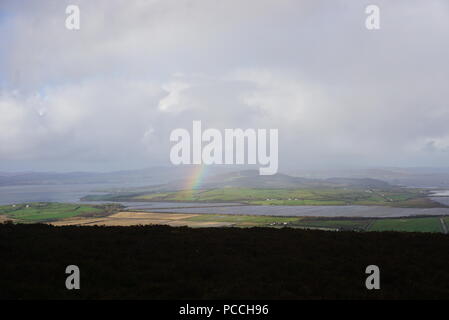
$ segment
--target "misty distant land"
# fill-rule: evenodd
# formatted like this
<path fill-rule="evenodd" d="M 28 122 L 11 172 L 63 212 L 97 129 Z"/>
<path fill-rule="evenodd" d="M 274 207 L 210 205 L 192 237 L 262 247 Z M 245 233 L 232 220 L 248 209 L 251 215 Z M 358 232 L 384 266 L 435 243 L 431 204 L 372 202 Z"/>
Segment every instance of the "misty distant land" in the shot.
<path fill-rule="evenodd" d="M 164 184 L 183 180 L 192 174 L 193 166 L 161 166 L 135 170 L 126 170 L 106 172 L 84 171 L 62 172 L 39 172 L 35 171 L 13 172 L 0 171 L 0 186 L 23 185 L 64 184 L 114 184 L 118 186 L 123 185 L 137 185 L 144 186 Z M 300 169 L 290 170 L 273 176 L 269 176 L 272 180 L 287 175 L 293 178 L 314 179 L 344 178 L 373 179 L 381 180 L 393 185 L 422 188 L 449 188 L 449 167 L 383 167 L 381 168 L 347 169 Z M 237 174 L 242 171 L 246 171 L 251 168 L 236 166 L 208 166 L 206 177 L 217 176 L 224 174 Z"/>

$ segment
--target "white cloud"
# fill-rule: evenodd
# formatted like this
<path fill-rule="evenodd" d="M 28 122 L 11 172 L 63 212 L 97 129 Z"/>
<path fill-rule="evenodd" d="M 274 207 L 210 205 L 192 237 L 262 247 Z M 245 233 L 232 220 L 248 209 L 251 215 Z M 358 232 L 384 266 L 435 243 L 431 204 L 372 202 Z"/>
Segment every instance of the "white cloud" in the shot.
<path fill-rule="evenodd" d="M 180 82 L 172 82 L 162 86 L 163 90 L 168 92 L 167 96 L 160 100 L 158 106 L 159 110 L 164 111 L 170 112 L 179 111 L 184 108 L 182 104 L 181 96 L 183 91 L 184 91 L 190 87 L 188 84 Z"/>

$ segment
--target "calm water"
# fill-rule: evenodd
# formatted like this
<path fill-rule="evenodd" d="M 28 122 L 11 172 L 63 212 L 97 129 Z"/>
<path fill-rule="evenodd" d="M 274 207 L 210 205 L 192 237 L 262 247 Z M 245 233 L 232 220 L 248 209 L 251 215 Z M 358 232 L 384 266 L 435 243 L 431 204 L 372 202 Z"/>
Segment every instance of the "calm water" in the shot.
<path fill-rule="evenodd" d="M 449 197 L 449 190 L 434 190 L 436 191 L 432 191 L 431 194 L 436 197 Z"/>
<path fill-rule="evenodd" d="M 444 197 L 438 196 L 440 197 L 431 197 L 429 198 L 435 201 L 443 204 L 449 206 L 449 197 Z"/>
<path fill-rule="evenodd" d="M 279 216 L 312 216 L 335 217 L 339 216 L 352 217 L 393 217 L 427 215 L 449 215 L 449 208 L 432 208 L 428 209 L 410 208 L 393 208 L 378 206 L 246 206 L 230 203 L 190 203 L 168 202 L 119 202 L 129 209 L 147 209 L 159 212 L 194 213 L 268 215 Z M 102 184 L 79 184 L 75 185 L 62 185 L 14 186 L 0 187 L 0 205 L 30 202 L 62 202 L 79 203 L 81 197 L 90 194 L 101 194 L 93 191 L 96 190 L 110 188 L 114 186 Z M 444 204 L 449 205 L 449 190 L 440 190 L 435 192 L 431 198 Z M 83 203 L 89 203 L 96 204 L 105 202 L 90 201 L 92 202 L 83 201 Z"/>
<path fill-rule="evenodd" d="M 449 190 L 434 190 L 436 191 L 432 191 L 430 199 L 432 199 L 432 200 L 443 204 L 449 206 Z"/>
<path fill-rule="evenodd" d="M 97 184 L 77 184 L 73 185 L 38 185 L 16 186 L 0 186 L 0 205 L 29 202 L 77 202 L 80 198 L 89 194 L 102 194 L 93 192 L 93 190 L 109 187 L 111 185 Z"/>
<path fill-rule="evenodd" d="M 253 206 L 231 207 L 195 208 L 188 208 L 168 209 L 156 210 L 159 212 L 194 213 L 235 214 L 262 215 L 281 216 L 311 216 L 334 217 L 396 217 L 409 216 L 432 215 L 449 215 L 449 208 L 431 208 L 427 209 L 411 208 L 396 208 L 377 206 L 355 206 L 349 206 Z"/>

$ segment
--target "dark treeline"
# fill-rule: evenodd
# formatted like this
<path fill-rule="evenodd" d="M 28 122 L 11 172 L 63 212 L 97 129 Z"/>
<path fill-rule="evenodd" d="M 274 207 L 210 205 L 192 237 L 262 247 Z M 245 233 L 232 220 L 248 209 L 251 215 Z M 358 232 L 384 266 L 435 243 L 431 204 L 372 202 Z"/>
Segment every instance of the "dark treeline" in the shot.
<path fill-rule="evenodd" d="M 0 298 L 17 299 L 37 299 L 107 298 L 122 299 L 135 298 L 158 299 L 338 299 L 356 298 L 367 299 L 392 298 L 449 298 L 449 236 L 441 234 L 332 232 L 260 228 L 245 229 L 231 228 L 216 228 L 194 229 L 163 226 L 109 227 L 54 227 L 46 225 L 27 225 L 1 224 L 0 229 Z M 369 291 L 365 288 L 365 267 L 372 264 L 379 265 L 381 272 L 381 289 Z M 81 273 L 81 289 L 68 291 L 65 287 L 65 267 L 72 264 L 79 266 Z"/>

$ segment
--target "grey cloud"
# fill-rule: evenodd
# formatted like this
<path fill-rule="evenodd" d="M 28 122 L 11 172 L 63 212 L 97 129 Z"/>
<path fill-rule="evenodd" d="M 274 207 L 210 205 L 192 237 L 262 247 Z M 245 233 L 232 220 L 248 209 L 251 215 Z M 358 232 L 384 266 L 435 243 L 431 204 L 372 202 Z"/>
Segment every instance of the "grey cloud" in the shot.
<path fill-rule="evenodd" d="M 449 119 L 447 84 L 449 79 L 449 4 L 445 1 L 376 1 L 381 9 L 381 30 L 369 31 L 364 28 L 365 6 L 369 3 L 346 1 L 204 1 L 75 1 L 81 8 L 81 31 L 73 32 L 64 29 L 66 1 L 1 1 L 0 34 L 3 44 L 0 50 L 0 161 L 2 170 L 30 168 L 40 162 L 40 168 L 58 169 L 139 167 L 167 163 L 170 145 L 168 138 L 171 130 L 179 127 L 190 128 L 193 120 L 202 120 L 205 126 L 219 128 L 280 128 L 280 169 L 293 166 L 366 165 L 445 165 L 449 159 L 449 152 L 434 152 L 448 149 Z"/>

